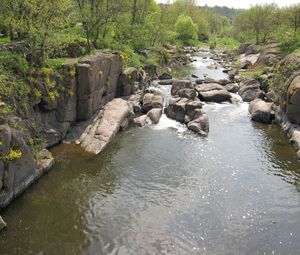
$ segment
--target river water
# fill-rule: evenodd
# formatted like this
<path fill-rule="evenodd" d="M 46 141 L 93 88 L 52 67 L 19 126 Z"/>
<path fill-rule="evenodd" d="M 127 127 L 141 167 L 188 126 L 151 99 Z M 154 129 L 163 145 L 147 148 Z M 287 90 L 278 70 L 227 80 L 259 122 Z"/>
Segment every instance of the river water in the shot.
<path fill-rule="evenodd" d="M 237 105 L 231 104 L 209 104 L 205 106 L 208 112 L 210 123 L 210 132 L 208 138 L 202 138 L 192 133 L 180 124 L 163 116 L 158 126 L 131 129 L 118 135 L 105 151 L 96 157 L 84 152 L 76 146 L 62 145 L 53 149 L 57 162 L 51 171 L 1 213 L 10 227 L 0 236 L 0 255 L 27 254 L 61 254 L 65 255 L 84 254 L 117 254 L 121 255 L 166 254 L 240 255 L 269 254 L 300 255 L 300 163 L 287 139 L 278 127 L 255 124 L 250 121 L 248 114 L 248 104 L 242 103 Z M 204 68 L 205 60 L 198 58 L 187 70 L 199 76 L 208 71 Z M 215 70 L 210 76 L 223 76 L 222 72 Z"/>

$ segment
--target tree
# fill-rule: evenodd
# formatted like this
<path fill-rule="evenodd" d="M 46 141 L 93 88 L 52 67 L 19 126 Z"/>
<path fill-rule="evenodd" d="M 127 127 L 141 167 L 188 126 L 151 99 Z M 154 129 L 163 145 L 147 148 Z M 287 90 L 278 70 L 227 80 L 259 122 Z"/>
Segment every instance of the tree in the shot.
<path fill-rule="evenodd" d="M 185 44 L 190 44 L 192 40 L 197 40 L 198 38 L 198 29 L 196 25 L 194 23 L 191 17 L 181 14 L 178 18 L 175 25 L 175 30 L 178 34 L 178 39 L 182 41 Z"/>
<path fill-rule="evenodd" d="M 4 23 L 8 29 L 11 39 L 25 40 L 30 49 L 32 60 L 38 64 L 43 65 L 46 53 L 47 39 L 54 33 L 60 30 L 66 26 L 71 15 L 70 15 L 72 6 L 70 0 L 18 0 L 12 1 L 6 0 L 2 0 L 0 12 L 2 17 L 5 17 Z"/>
<path fill-rule="evenodd" d="M 265 43 L 271 34 L 275 31 L 278 24 L 276 19 L 276 15 L 278 8 L 275 4 L 267 4 L 265 5 L 257 5 L 241 13 L 237 18 L 235 22 L 235 26 L 238 32 L 244 35 L 248 38 L 255 38 L 256 44 Z"/>

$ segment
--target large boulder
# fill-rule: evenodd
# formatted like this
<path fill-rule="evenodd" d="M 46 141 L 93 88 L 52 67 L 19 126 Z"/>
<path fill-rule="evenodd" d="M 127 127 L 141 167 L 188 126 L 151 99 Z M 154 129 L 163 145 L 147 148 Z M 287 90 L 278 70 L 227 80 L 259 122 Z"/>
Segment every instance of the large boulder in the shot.
<path fill-rule="evenodd" d="M 207 136 L 209 130 L 208 117 L 202 108 L 202 102 L 198 99 L 191 100 L 191 99 L 177 97 L 173 97 L 170 101 L 169 106 L 165 109 L 166 115 L 170 118 L 174 119 L 182 123 L 185 123 L 189 129 L 203 136 Z"/>
<path fill-rule="evenodd" d="M 259 56 L 258 61 L 257 59 L 257 64 L 262 65 L 272 66 L 275 64 L 276 64 L 284 58 L 284 54 L 281 52 L 279 44 L 274 43 L 266 46 L 264 48 Z"/>
<path fill-rule="evenodd" d="M 272 103 L 268 103 L 260 99 L 256 99 L 250 103 L 249 107 L 249 111 L 251 115 L 251 119 L 254 121 L 267 124 L 271 123 L 274 118 L 274 114 L 272 111 Z"/>
<path fill-rule="evenodd" d="M 221 90 L 212 90 L 204 92 L 199 92 L 199 99 L 203 101 L 210 102 L 214 102 L 219 103 L 227 101 L 230 101 L 231 97 L 232 97 L 230 93 L 227 90 L 223 89 Z"/>
<path fill-rule="evenodd" d="M 193 99 L 197 97 L 197 93 L 194 89 L 190 89 L 186 88 L 187 89 L 179 89 L 181 90 L 177 91 L 177 95 L 180 97 L 191 99 Z"/>
<path fill-rule="evenodd" d="M 137 117 L 133 119 L 133 123 L 138 126 L 141 127 L 145 126 L 147 124 L 151 124 L 151 120 L 149 119 L 147 115 L 144 115 Z"/>
<path fill-rule="evenodd" d="M 237 93 L 239 89 L 239 85 L 237 84 L 233 84 L 235 83 L 231 84 L 227 84 L 225 87 L 226 90 L 231 93 Z"/>
<path fill-rule="evenodd" d="M 171 80 L 172 78 L 172 76 L 170 74 L 166 73 L 161 73 L 163 74 L 159 75 L 158 79 L 161 80 Z"/>
<path fill-rule="evenodd" d="M 193 89 L 193 85 L 191 81 L 187 80 L 174 80 L 173 83 L 171 91 L 172 96 L 173 95 L 177 95 L 177 92 L 182 89 Z"/>
<path fill-rule="evenodd" d="M 147 117 L 150 119 L 153 124 L 157 124 L 159 121 L 162 115 L 162 109 L 160 108 L 154 108 L 147 113 Z"/>
<path fill-rule="evenodd" d="M 209 123 L 208 116 L 201 108 L 199 111 L 198 109 L 194 120 L 190 121 L 187 125 L 188 129 L 189 129 L 197 133 L 202 136 L 207 136 L 209 131 Z"/>
<path fill-rule="evenodd" d="M 132 106 L 128 101 L 120 98 L 115 98 L 104 106 L 95 116 L 94 118 L 88 121 L 84 122 L 77 123 L 77 125 L 73 126 L 67 138 L 66 142 L 80 144 L 85 150 L 94 154 L 99 154 L 113 139 L 117 133 L 121 130 L 125 129 L 134 117 Z"/>
<path fill-rule="evenodd" d="M 151 109 L 156 108 L 163 108 L 164 99 L 163 96 L 160 91 L 152 90 L 154 91 L 149 91 L 149 92 L 145 94 L 142 100 L 142 112 L 145 113 L 149 112 Z"/>
<path fill-rule="evenodd" d="M 256 80 L 251 78 L 243 80 L 240 84 L 240 88 L 239 91 L 238 91 L 244 102 L 250 102 L 258 98 L 263 98 L 264 96 L 264 92 L 260 90 L 260 83 Z"/>
<path fill-rule="evenodd" d="M 201 84 L 196 86 L 195 89 L 198 93 L 203 92 L 205 92 L 215 90 L 224 90 L 224 87 L 219 84 L 215 83 L 204 83 L 206 84 Z"/>
<path fill-rule="evenodd" d="M 300 125 L 300 75 L 294 78 L 289 86 L 287 96 L 287 103 L 286 110 L 287 116 L 291 122 L 296 124 Z"/>

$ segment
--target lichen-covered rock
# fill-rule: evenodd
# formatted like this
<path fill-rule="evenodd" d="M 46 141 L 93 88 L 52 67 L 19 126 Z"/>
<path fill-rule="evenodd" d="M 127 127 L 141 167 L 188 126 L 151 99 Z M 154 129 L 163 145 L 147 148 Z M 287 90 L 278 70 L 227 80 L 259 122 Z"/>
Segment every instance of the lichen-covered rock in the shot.
<path fill-rule="evenodd" d="M 291 122 L 296 124 L 300 125 L 300 75 L 294 78 L 289 86 L 287 94 L 287 99 L 286 112 L 288 117 Z"/>
<path fill-rule="evenodd" d="M 274 118 L 274 113 L 272 113 L 272 103 L 268 103 L 260 99 L 256 99 L 250 103 L 249 107 L 249 111 L 251 115 L 251 119 L 254 121 L 263 123 L 267 124 L 271 123 Z"/>

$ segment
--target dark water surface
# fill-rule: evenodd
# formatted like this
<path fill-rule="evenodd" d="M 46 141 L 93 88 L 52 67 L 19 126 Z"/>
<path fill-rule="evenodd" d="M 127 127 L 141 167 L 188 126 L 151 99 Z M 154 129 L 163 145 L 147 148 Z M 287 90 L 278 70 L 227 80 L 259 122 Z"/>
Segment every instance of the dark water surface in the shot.
<path fill-rule="evenodd" d="M 210 120 L 210 133 L 208 138 L 202 138 L 188 131 L 182 126 L 164 116 L 158 126 L 132 129 L 119 135 L 101 155 L 94 157 L 82 151 L 77 147 L 65 145 L 59 146 L 53 150 L 57 162 L 54 169 L 1 213 L 10 227 L 0 236 L 0 254 L 61 254 L 65 255 L 84 254 L 206 254 L 235 254 L 269 254 L 296 255 L 300 254 L 300 164 L 293 149 L 278 127 L 253 124 L 249 119 L 247 111 L 248 104 L 232 105 L 221 105 L 214 104 L 206 106 Z"/>

